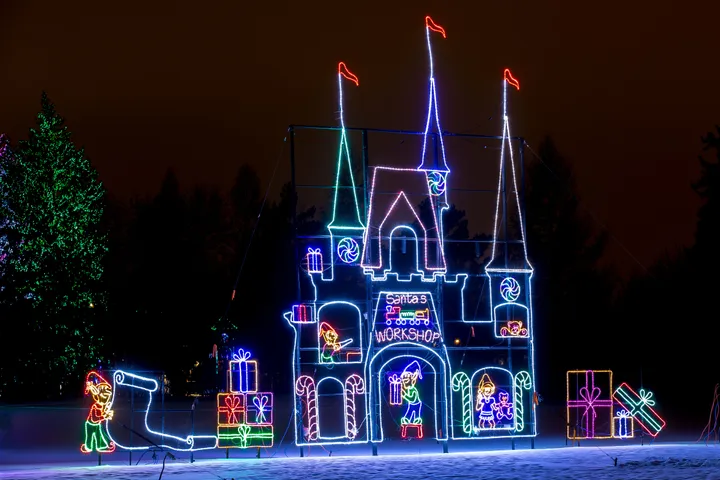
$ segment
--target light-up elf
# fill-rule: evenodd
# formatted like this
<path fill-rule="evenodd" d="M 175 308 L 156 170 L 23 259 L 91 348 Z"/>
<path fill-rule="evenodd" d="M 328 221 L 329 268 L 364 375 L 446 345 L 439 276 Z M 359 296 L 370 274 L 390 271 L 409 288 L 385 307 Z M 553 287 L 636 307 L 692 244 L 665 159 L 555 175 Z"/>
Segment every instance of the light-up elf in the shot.
<path fill-rule="evenodd" d="M 401 419 L 402 437 L 406 439 L 408 426 L 416 428 L 418 439 L 423 437 L 421 412 L 422 408 L 422 403 L 417 385 L 418 379 L 422 379 L 422 374 L 420 364 L 415 360 L 406 366 L 400 377 L 401 381 L 401 394 L 402 398 L 406 403 L 406 411 Z"/>
<path fill-rule="evenodd" d="M 321 351 L 321 363 L 335 363 L 335 358 L 341 351 L 344 347 L 352 343 L 353 339 L 344 340 L 343 342 L 339 341 L 339 335 L 335 329 L 326 322 L 322 322 L 320 325 L 320 336 L 323 342 L 324 342 Z"/>
<path fill-rule="evenodd" d="M 92 371 L 87 374 L 85 385 L 85 394 L 92 395 L 93 402 L 87 417 L 85 424 L 85 438 L 80 450 L 84 453 L 90 453 L 94 450 L 100 453 L 111 453 L 116 449 L 115 444 L 111 441 L 109 441 L 106 429 L 106 422 L 112 419 L 114 411 L 109 408 L 112 397 L 112 386 L 98 372 Z"/>

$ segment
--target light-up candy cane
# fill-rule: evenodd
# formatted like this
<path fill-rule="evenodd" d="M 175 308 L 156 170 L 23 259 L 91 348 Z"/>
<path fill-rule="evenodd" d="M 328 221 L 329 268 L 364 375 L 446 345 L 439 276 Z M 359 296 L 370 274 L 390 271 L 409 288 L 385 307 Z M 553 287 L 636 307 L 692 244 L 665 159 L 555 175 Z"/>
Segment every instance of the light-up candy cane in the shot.
<path fill-rule="evenodd" d="M 514 404 L 516 424 L 515 430 L 519 432 L 524 431 L 524 418 L 523 395 L 522 390 L 529 390 L 532 386 L 531 379 L 529 373 L 525 371 L 521 371 L 516 374 L 514 381 L 515 385 L 514 394 Z"/>
<path fill-rule="evenodd" d="M 355 396 L 365 394 L 365 388 L 363 379 L 358 374 L 352 374 L 346 379 L 345 386 L 345 399 L 346 421 L 346 434 L 348 439 L 352 440 L 358 435 L 358 428 L 356 414 Z"/>
<path fill-rule="evenodd" d="M 461 392 L 462 400 L 462 419 L 463 431 L 467 434 L 471 434 L 473 430 L 473 420 L 472 416 L 473 412 L 471 381 L 467 374 L 463 372 L 458 372 L 453 376 L 451 385 L 453 392 Z"/>
<path fill-rule="evenodd" d="M 306 400 L 308 420 L 308 440 L 318 440 L 317 417 L 317 409 L 316 388 L 314 380 L 310 377 L 305 375 L 298 378 L 296 382 L 296 394 L 302 397 L 304 396 Z"/>

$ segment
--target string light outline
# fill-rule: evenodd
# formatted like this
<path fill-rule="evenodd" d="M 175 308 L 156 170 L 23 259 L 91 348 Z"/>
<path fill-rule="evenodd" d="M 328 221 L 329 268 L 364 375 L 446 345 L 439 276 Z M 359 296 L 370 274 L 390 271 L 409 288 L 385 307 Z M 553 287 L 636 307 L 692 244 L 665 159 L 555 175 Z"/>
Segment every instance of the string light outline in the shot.
<path fill-rule="evenodd" d="M 174 440 L 178 442 L 187 444 L 189 448 L 180 448 L 160 443 L 158 447 L 176 451 L 192 451 L 209 450 L 217 448 L 218 437 L 215 435 L 189 435 L 184 438 L 152 430 L 148 424 L 148 416 L 152 405 L 153 395 L 159 388 L 156 380 L 121 370 L 116 370 L 113 374 L 113 400 L 110 404 L 111 408 L 117 391 L 117 385 L 122 385 L 142 390 L 148 392 L 148 401 L 147 406 L 144 410 L 144 425 L 147 433 Z M 146 450 L 154 447 L 154 445 L 140 446 L 131 447 L 120 444 L 113 438 L 108 427 L 108 434 L 111 440 L 120 448 L 126 450 Z M 212 446 L 194 448 L 196 440 L 213 440 L 214 442 Z M 153 385 L 153 387 L 145 387 L 140 385 L 124 383 L 129 378 Z"/>

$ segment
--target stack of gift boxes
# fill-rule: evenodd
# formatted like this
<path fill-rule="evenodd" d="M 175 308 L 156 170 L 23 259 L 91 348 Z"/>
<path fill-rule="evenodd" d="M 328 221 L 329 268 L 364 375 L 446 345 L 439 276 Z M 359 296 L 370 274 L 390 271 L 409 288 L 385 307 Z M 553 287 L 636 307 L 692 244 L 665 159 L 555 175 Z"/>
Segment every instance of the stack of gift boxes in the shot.
<path fill-rule="evenodd" d="M 250 360 L 251 354 L 240 348 L 230 361 L 227 373 L 227 392 L 218 394 L 217 401 L 218 423 L 218 448 L 227 448 L 273 447 L 273 396 L 271 392 L 258 392 L 258 369 L 256 360 Z"/>
<path fill-rule="evenodd" d="M 635 426 L 639 425 L 646 433 L 654 437 L 665 427 L 665 422 L 652 407 L 656 405 L 651 392 L 640 389 L 638 394 L 627 383 L 623 383 L 613 391 L 611 370 L 576 370 L 567 372 L 568 391 L 567 395 L 567 438 L 578 439 L 633 438 Z"/>

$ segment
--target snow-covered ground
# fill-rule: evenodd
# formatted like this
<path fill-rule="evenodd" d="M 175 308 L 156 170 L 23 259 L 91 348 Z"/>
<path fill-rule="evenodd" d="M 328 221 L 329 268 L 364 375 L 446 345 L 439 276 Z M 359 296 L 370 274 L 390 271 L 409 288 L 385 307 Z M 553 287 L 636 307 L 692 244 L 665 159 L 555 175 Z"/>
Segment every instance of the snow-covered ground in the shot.
<path fill-rule="evenodd" d="M 265 480 L 301 479 L 305 480 L 384 479 L 524 479 L 650 479 L 654 480 L 687 479 L 720 480 L 720 445 L 690 444 L 668 444 L 613 446 L 596 446 L 490 451 L 476 453 L 422 454 L 406 452 L 399 454 L 375 456 L 339 455 L 328 456 L 328 452 L 314 448 L 309 457 L 286 457 L 282 450 L 274 457 L 222 459 L 200 459 L 191 464 L 188 458 L 179 458 L 174 461 L 168 460 L 162 478 L 169 480 L 240 479 Z M 38 465 L 30 467 L 0 465 L 0 479 L 35 480 L 105 479 L 116 480 L 159 479 L 162 463 L 154 464 L 151 459 L 142 459 L 140 464 L 131 466 L 116 464 L 98 466 Z"/>

